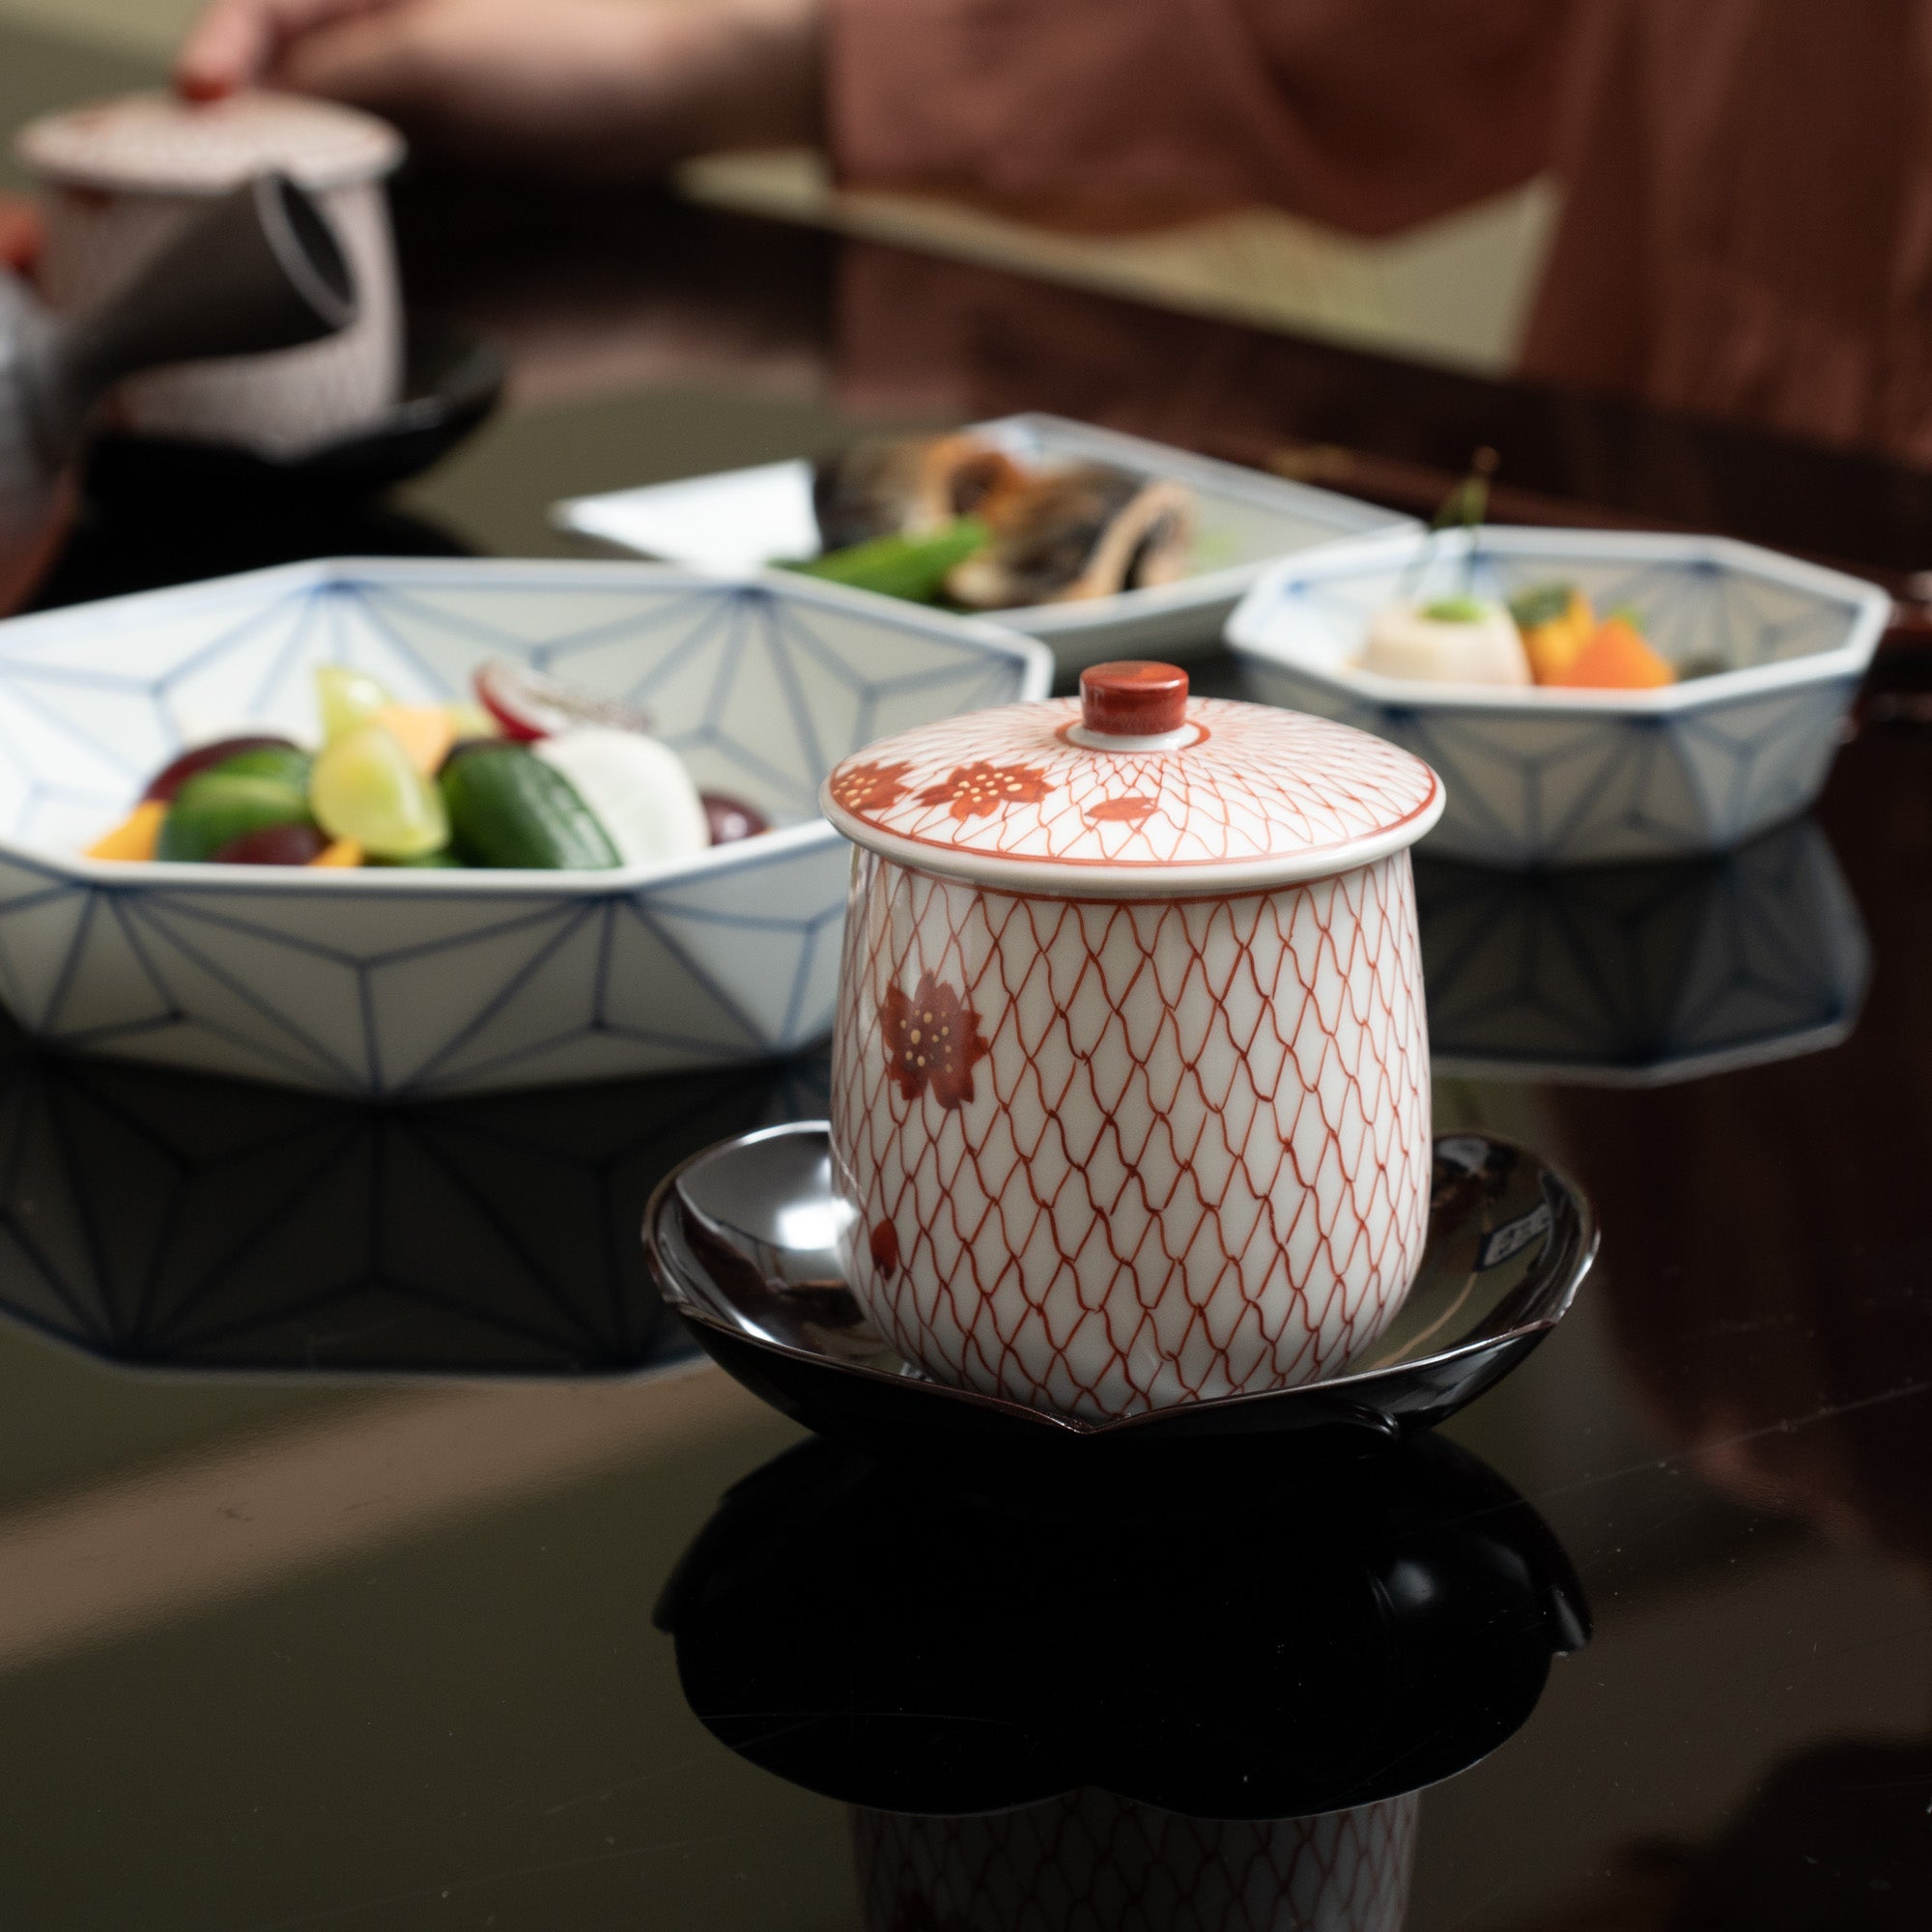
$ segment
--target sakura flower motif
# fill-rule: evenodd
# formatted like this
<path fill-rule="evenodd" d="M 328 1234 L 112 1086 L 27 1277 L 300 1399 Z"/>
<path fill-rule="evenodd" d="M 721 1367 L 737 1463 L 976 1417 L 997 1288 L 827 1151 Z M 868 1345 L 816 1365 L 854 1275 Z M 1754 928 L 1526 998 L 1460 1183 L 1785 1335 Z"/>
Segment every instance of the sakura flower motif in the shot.
<path fill-rule="evenodd" d="M 953 1110 L 975 1097 L 973 1065 L 990 1051 L 990 1043 L 979 1033 L 980 1017 L 961 996 L 927 973 L 922 976 L 911 999 L 895 986 L 887 991 L 881 1022 L 891 1075 L 906 1101 L 917 1101 L 928 1088 L 942 1108 Z"/>
<path fill-rule="evenodd" d="M 1157 810 L 1157 800 L 1147 796 L 1130 794 L 1104 800 L 1087 809 L 1084 815 L 1089 824 L 1122 823 L 1137 827 Z"/>
<path fill-rule="evenodd" d="M 845 768 L 836 774 L 831 782 L 832 798 L 843 808 L 854 812 L 885 810 L 902 799 L 910 788 L 902 781 L 911 765 L 903 762 L 882 765 L 875 761 Z"/>
<path fill-rule="evenodd" d="M 1014 804 L 1038 803 L 1054 787 L 1041 772 L 1024 765 L 997 766 L 983 759 L 955 767 L 948 779 L 918 793 L 920 803 L 929 806 L 951 805 L 950 816 L 956 821 L 993 814 Z"/>

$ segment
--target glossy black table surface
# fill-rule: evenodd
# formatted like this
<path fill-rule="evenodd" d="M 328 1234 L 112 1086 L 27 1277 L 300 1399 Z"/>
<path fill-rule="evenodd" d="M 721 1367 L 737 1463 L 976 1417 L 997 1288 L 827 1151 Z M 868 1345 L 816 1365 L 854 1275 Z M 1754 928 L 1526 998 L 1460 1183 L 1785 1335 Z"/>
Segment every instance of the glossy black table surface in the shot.
<path fill-rule="evenodd" d="M 1915 1932 L 1932 1919 L 1932 758 L 1910 638 L 1889 645 L 1817 815 L 1716 863 L 1519 881 L 1426 861 L 1419 870 L 1441 1131 L 1478 1125 L 1545 1150 L 1596 1198 L 1605 1253 L 1576 1310 L 1526 1366 L 1431 1440 L 1380 1460 L 1317 1468 L 1271 1451 L 1195 1508 L 994 1509 L 811 1441 L 699 1359 L 651 1292 L 636 1231 L 656 1179 L 718 1137 L 824 1110 L 821 1063 L 384 1110 L 0 1044 L 0 1922 L 48 1932 L 619 1928 L 1316 1927 L 1327 1932 Z M 1865 567 L 1896 585 L 1932 557 L 1932 485 L 1871 460 L 1394 363 L 640 197 L 586 201 L 413 184 L 400 206 L 415 298 L 497 332 L 513 356 L 509 404 L 469 445 L 387 498 L 172 502 L 152 489 L 91 501 L 38 595 L 48 604 L 301 554 L 556 550 L 544 511 L 557 495 L 823 448 L 857 427 L 1047 407 L 1321 475 L 1412 505 L 1490 441 L 1522 513 L 1721 527 Z"/>

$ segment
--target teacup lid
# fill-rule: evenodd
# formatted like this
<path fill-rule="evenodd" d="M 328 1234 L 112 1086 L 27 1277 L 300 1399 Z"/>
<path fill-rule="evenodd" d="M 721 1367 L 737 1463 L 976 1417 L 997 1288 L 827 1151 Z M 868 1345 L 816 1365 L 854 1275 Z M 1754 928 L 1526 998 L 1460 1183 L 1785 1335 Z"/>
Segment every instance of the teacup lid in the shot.
<path fill-rule="evenodd" d="M 189 102 L 164 92 L 149 92 L 103 100 L 32 121 L 15 136 L 15 154 L 44 180 L 106 190 L 196 193 L 219 193 L 259 173 L 276 168 L 310 189 L 325 189 L 382 177 L 398 165 L 405 151 L 401 135 L 385 122 L 359 110 L 307 97 L 252 91 L 210 102 Z"/>
<path fill-rule="evenodd" d="M 1436 822 L 1445 798 L 1435 771 L 1404 750 L 1348 726 L 1293 711 L 1232 700 L 1189 697 L 1185 671 L 1164 665 L 1123 661 L 1083 671 L 1081 697 L 1004 706 L 914 728 L 875 743 L 833 770 L 820 796 L 827 817 L 854 841 L 908 866 L 1005 888 L 1065 896 L 1160 896 L 1272 886 L 1349 870 L 1413 843 Z"/>

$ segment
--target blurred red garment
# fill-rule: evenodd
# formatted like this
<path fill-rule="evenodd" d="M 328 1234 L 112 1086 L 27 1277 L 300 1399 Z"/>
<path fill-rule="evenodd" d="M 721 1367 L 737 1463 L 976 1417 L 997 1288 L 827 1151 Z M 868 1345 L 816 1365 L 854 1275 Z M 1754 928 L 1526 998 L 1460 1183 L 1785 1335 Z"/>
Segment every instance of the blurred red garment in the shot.
<path fill-rule="evenodd" d="M 1563 213 L 1522 355 L 1522 373 L 1928 462 L 1932 447 L 1932 0 L 832 0 L 831 121 L 835 156 L 847 182 L 969 195 L 1034 216 L 1087 227 L 1147 226 L 1241 205 L 1271 203 L 1353 233 L 1384 236 L 1553 171 L 1563 189 Z"/>

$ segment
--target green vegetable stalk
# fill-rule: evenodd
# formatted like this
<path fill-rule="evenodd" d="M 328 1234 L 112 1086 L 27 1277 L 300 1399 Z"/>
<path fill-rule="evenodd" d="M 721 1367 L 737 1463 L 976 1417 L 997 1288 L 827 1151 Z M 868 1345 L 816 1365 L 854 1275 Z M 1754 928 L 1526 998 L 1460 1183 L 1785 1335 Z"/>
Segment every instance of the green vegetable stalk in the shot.
<path fill-rule="evenodd" d="M 938 602 L 949 571 L 986 545 L 991 532 L 978 519 L 962 518 L 936 531 L 916 535 L 887 535 L 785 567 L 801 574 L 914 602 Z"/>

